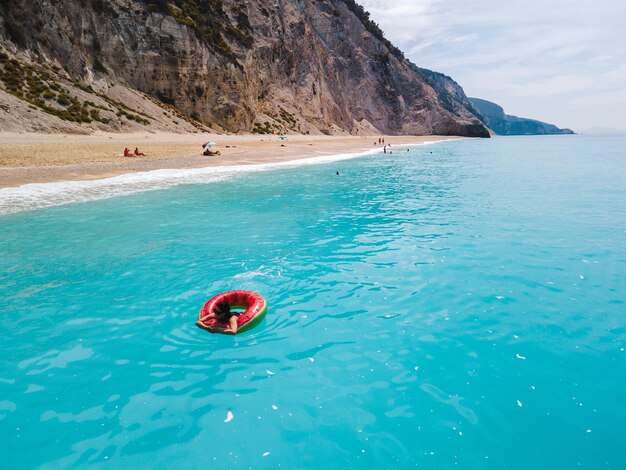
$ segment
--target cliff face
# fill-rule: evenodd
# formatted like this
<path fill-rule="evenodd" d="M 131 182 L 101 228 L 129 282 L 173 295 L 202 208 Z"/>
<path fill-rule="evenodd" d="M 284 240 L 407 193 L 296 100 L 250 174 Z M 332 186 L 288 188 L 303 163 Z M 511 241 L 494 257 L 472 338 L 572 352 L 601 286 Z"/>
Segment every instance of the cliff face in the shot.
<path fill-rule="evenodd" d="M 477 111 L 483 118 L 483 122 L 498 135 L 536 135 L 559 134 L 575 134 L 571 129 L 560 129 L 555 125 L 535 120 L 505 114 L 502 107 L 492 102 L 476 98 L 468 98 Z"/>
<path fill-rule="evenodd" d="M 425 134 L 459 135 L 488 137 L 488 131 L 473 113 L 471 105 L 460 87 L 450 78 L 414 66 L 386 41 L 352 0 L 171 0 L 150 0 L 145 2 L 129 0 L 2 0 L 0 4 L 0 45 L 9 57 L 33 65 L 43 65 L 47 72 L 64 80 L 67 94 L 73 96 L 76 81 L 83 85 L 82 91 L 91 87 L 105 99 L 113 85 L 141 93 L 173 106 L 184 115 L 215 129 L 242 132 L 352 133 Z M 31 97 L 28 102 L 39 108 L 41 102 Z M 110 126 L 115 120 L 107 123 L 98 122 L 99 128 Z M 0 86 L 8 90 L 6 79 Z M 143 112 L 155 120 L 154 113 Z M 17 97 L 14 86 L 9 92 Z"/>

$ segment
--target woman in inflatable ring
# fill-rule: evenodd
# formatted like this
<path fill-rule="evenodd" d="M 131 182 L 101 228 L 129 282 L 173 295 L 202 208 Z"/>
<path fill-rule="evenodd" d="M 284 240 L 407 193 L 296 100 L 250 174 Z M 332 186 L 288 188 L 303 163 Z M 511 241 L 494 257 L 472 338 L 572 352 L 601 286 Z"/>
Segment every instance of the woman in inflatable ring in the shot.
<path fill-rule="evenodd" d="M 267 311 L 267 304 L 264 298 L 258 294 L 250 291 L 232 291 L 220 294 L 206 302 L 200 311 L 197 326 L 213 333 L 234 334 L 240 333 L 251 329 L 259 323 L 265 315 Z M 245 309 L 242 313 L 233 312 L 233 309 Z"/>
<path fill-rule="evenodd" d="M 237 313 L 230 310 L 230 305 L 225 301 L 220 301 L 216 306 L 213 312 L 207 316 L 203 318 L 203 322 L 214 318 L 218 322 L 226 323 L 229 326 L 223 330 L 225 333 L 229 333 L 236 334 L 238 329 L 238 325 L 237 321 L 238 315 Z"/>

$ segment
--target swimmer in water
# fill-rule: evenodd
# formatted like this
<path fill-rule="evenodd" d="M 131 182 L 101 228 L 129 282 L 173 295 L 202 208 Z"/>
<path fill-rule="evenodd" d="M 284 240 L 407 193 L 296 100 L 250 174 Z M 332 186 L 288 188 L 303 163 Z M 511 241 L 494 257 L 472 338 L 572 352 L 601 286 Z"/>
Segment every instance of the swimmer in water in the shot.
<path fill-rule="evenodd" d="M 238 313 L 230 311 L 230 305 L 226 301 L 222 301 L 217 303 L 215 310 L 202 320 L 215 319 L 220 322 L 228 324 L 228 327 L 223 331 L 227 333 L 237 334 L 238 325 L 237 321 L 238 317 Z"/>

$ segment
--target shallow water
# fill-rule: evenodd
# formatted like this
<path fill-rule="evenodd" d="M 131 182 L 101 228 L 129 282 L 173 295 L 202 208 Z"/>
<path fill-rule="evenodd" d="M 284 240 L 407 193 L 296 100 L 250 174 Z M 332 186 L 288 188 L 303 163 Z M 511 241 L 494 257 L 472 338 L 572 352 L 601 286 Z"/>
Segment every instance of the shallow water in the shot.
<path fill-rule="evenodd" d="M 0 217 L 0 432 L 4 464 L 10 468 L 82 466 L 91 463 L 109 463 L 116 467 L 193 468 L 410 468 L 623 468 L 625 460 L 626 384 L 626 138 L 559 136 L 449 142 L 321 165 L 236 176 L 207 184 L 194 184 Z M 234 337 L 211 335 L 193 325 L 199 308 L 214 293 L 237 288 L 259 291 L 271 306 L 265 321 L 253 331 Z"/>

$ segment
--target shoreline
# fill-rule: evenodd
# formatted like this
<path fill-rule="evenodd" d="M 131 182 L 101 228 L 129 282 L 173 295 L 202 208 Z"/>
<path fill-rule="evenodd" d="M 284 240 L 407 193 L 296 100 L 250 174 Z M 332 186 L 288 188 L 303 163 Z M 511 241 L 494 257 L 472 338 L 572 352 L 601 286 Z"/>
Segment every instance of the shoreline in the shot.
<path fill-rule="evenodd" d="M 89 136 L 61 134 L 51 135 L 39 134 L 0 133 L 0 188 L 16 188 L 27 184 L 78 181 L 90 181 L 162 169 L 194 169 L 214 167 L 249 165 L 294 161 L 319 156 L 328 156 L 350 153 L 361 153 L 383 148 L 373 143 L 383 136 L 359 137 L 349 136 L 310 136 L 304 135 L 288 136 L 287 140 L 281 141 L 276 135 L 239 135 L 142 133 L 138 134 L 119 134 L 97 133 Z M 461 137 L 439 136 L 384 136 L 387 145 L 415 145 L 436 141 L 457 139 Z M 201 155 L 202 149 L 201 144 L 208 141 L 219 143 L 213 150 L 219 150 L 222 154 L 209 157 Z M 120 156 L 125 146 L 132 150 L 137 147 L 148 156 L 131 158 Z"/>
<path fill-rule="evenodd" d="M 74 203 L 100 200 L 137 193 L 168 188 L 184 184 L 205 184 L 232 178 L 240 174 L 327 163 L 382 153 L 382 146 L 373 146 L 374 138 L 346 137 L 302 138 L 307 136 L 289 137 L 290 143 L 281 143 L 275 135 L 272 140 L 255 136 L 226 136 L 232 139 L 232 144 L 222 143 L 225 154 L 212 157 L 203 156 L 158 158 L 149 159 L 116 157 L 118 162 L 101 162 L 71 163 L 66 165 L 12 168 L 0 168 L 0 208 L 0 216 Z M 423 145 L 463 138 L 446 136 L 402 137 L 385 137 L 386 143 L 394 149 L 406 151 L 407 147 Z M 28 182 L 23 182 L 15 174 L 22 172 Z M 23 144 L 24 149 L 37 144 Z M 8 173 L 13 178 L 5 178 Z"/>

